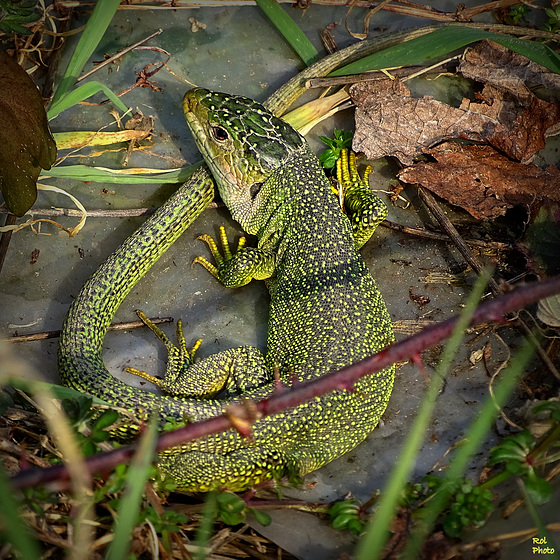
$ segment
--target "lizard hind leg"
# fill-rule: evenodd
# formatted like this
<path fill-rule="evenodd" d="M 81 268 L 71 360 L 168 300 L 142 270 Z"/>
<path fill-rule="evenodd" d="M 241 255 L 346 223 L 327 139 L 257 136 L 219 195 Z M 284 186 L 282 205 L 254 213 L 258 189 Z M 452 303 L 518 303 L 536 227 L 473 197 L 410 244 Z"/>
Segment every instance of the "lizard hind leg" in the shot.
<path fill-rule="evenodd" d="M 197 341 L 190 351 L 187 347 L 180 320 L 177 324 L 177 345 L 170 341 L 163 331 L 141 312 L 136 312 L 140 318 L 164 344 L 168 352 L 168 358 L 164 378 L 159 378 L 133 368 L 127 368 L 128 372 L 139 376 L 157 385 L 167 395 L 186 398 L 210 398 L 223 391 L 227 397 L 241 394 L 251 389 L 259 387 L 271 380 L 262 353 L 257 349 L 249 346 L 230 349 L 211 355 L 198 362 L 194 361 L 195 353 L 202 341 Z"/>
<path fill-rule="evenodd" d="M 369 186 L 369 176 L 372 170 L 371 166 L 367 167 L 362 177 L 356 168 L 356 157 L 354 152 L 343 150 L 336 166 L 338 183 L 343 195 L 344 205 L 351 222 L 355 245 L 358 249 L 367 242 L 379 224 L 388 215 L 388 209 L 384 202 L 372 192 Z"/>

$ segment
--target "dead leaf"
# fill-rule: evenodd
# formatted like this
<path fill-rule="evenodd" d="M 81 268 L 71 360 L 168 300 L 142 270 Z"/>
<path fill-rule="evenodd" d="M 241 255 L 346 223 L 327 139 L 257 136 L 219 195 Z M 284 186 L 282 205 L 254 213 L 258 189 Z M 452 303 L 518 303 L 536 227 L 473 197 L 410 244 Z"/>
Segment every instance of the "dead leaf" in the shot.
<path fill-rule="evenodd" d="M 400 172 L 398 178 L 407 183 L 419 183 L 446 200 L 465 209 L 477 219 L 494 218 L 504 214 L 508 208 L 518 204 L 530 205 L 544 199 L 560 201 L 560 171 L 553 165 L 544 170 L 533 164 L 524 164 L 513 162 L 489 146 L 464 146 L 448 142 L 426 152 L 435 158 L 437 162 L 419 163 Z"/>
<path fill-rule="evenodd" d="M 526 85 L 525 80 L 560 90 L 560 76 L 550 72 L 526 58 L 490 41 L 485 41 L 470 51 L 460 68 L 464 76 L 479 80 L 485 85 L 475 102 L 465 98 L 458 109 L 428 97 L 414 99 L 407 87 L 398 80 L 382 80 L 352 85 L 350 94 L 356 106 L 356 129 L 353 145 L 354 151 L 362 151 L 371 159 L 387 156 L 397 157 L 404 165 L 411 165 L 415 156 L 443 141 L 458 138 L 488 143 L 516 161 L 527 162 L 545 145 L 545 138 L 560 131 L 560 104 L 547 102 L 536 97 Z"/>
<path fill-rule="evenodd" d="M 457 69 L 464 76 L 485 84 L 489 84 L 505 93 L 509 93 L 525 105 L 529 105 L 534 95 L 527 86 L 526 82 L 538 84 L 548 89 L 560 89 L 560 76 L 548 70 L 524 56 L 514 52 L 490 40 L 483 40 L 472 49 L 468 51 Z"/>
<path fill-rule="evenodd" d="M 468 51 L 458 69 L 464 76 L 486 84 L 479 98 L 483 103 L 469 103 L 466 99 L 460 107 L 490 116 L 499 121 L 499 125 L 488 138 L 488 142 L 512 158 L 524 162 L 530 160 L 536 152 L 544 147 L 546 138 L 558 132 L 560 119 L 560 105 L 556 103 L 549 103 L 535 96 L 524 82 L 536 83 L 550 89 L 560 89 L 560 76 L 551 72 L 527 58 L 491 41 L 481 41 L 474 49 Z"/>
<path fill-rule="evenodd" d="M 364 152 L 369 159 L 375 159 L 386 156 L 396 156 L 404 165 L 412 165 L 414 156 L 422 154 L 424 149 L 451 138 L 467 138 L 481 142 L 499 124 L 495 118 L 475 113 L 468 109 L 454 108 L 431 97 L 413 98 L 407 87 L 401 81 L 385 79 L 375 82 L 354 84 L 350 89 L 350 95 L 356 106 L 356 127 L 352 149 L 357 152 Z"/>
<path fill-rule="evenodd" d="M 37 192 L 36 182 L 42 168 L 49 170 L 56 157 L 56 145 L 49 130 L 42 99 L 33 81 L 21 67 L 9 56 L 4 52 L 0 52 L 0 120 L 3 124 L 0 128 L 0 186 L 8 209 L 18 216 L 23 215 L 35 202 Z"/>
<path fill-rule="evenodd" d="M 560 294 L 555 295 L 539 301 L 537 311 L 537 318 L 544 323 L 552 327 L 560 327 Z"/>

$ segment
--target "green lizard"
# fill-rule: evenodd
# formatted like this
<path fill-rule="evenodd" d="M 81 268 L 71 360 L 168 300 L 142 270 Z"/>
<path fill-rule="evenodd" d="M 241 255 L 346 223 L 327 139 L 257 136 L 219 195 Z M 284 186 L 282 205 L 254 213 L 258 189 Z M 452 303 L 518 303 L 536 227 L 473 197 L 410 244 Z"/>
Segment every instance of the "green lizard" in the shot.
<path fill-rule="evenodd" d="M 183 104 L 188 124 L 214 176 L 223 200 L 245 231 L 258 237 L 258 248 L 239 247 L 232 255 L 223 233 L 224 257 L 207 236 L 217 267 L 201 258 L 197 259 L 228 287 L 242 286 L 253 278 L 266 280 L 271 296 L 268 342 L 266 356 L 251 346 L 228 350 L 194 363 L 178 324 L 179 346 L 173 345 L 157 327 L 144 320 L 164 342 L 170 354 L 164 379 L 143 375 L 163 388 L 164 397 L 131 387 L 107 375 L 99 353 L 84 351 L 83 338 L 98 336 L 89 323 L 89 318 L 70 312 L 62 334 L 59 362 L 61 374 L 66 384 L 134 412 L 137 419 L 146 419 L 150 413 L 159 413 L 163 420 L 198 420 L 222 413 L 227 404 L 266 398 L 278 387 L 278 382 L 288 388 L 295 381 L 313 379 L 369 356 L 393 341 L 390 319 L 373 280 L 355 246 L 364 243 L 386 214 L 386 207 L 369 189 L 367 182 L 358 176 L 353 158 L 342 158 L 337 168 L 350 218 L 344 215 L 315 156 L 297 132 L 253 100 L 197 89 L 187 92 Z M 395 374 L 392 367 L 358 381 L 354 391 L 336 391 L 285 412 L 255 421 L 251 438 L 244 438 L 232 429 L 160 454 L 159 466 L 176 481 L 179 489 L 205 491 L 219 486 L 238 491 L 268 479 L 288 473 L 306 474 L 354 448 L 375 427 L 387 404 Z M 136 233 L 96 274 L 73 304 L 79 309 L 92 298 L 102 307 L 96 313 L 111 317 L 115 303 L 100 293 L 109 289 L 121 294 L 128 279 L 109 276 L 124 258 L 136 260 L 141 268 L 144 256 L 161 250 L 161 232 L 146 224 L 141 243 Z M 189 191 L 197 208 L 211 190 L 206 179 L 197 185 L 195 176 Z M 154 221 L 161 227 L 173 227 L 179 218 L 169 209 Z M 192 209 L 186 208 L 185 217 L 192 222 Z"/>

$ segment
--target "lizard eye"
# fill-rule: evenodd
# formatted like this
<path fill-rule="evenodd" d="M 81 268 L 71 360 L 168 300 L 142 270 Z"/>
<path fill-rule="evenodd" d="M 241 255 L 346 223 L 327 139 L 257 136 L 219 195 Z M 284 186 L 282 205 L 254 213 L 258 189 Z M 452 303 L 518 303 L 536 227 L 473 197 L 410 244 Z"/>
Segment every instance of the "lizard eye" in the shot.
<path fill-rule="evenodd" d="M 211 130 L 212 130 L 212 134 L 216 140 L 220 141 L 224 141 L 228 139 L 229 135 L 226 129 L 220 126 L 213 126 Z"/>

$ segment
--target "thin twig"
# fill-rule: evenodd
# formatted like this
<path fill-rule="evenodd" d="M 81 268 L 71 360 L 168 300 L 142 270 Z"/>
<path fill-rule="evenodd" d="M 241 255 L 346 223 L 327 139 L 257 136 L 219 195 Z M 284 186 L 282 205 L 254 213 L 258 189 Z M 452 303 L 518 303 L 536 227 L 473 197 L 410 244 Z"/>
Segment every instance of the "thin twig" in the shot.
<path fill-rule="evenodd" d="M 376 70 L 365 73 L 345 76 L 326 78 L 314 78 L 308 79 L 305 83 L 305 87 L 308 89 L 320 88 L 344 85 L 360 82 L 373 81 L 388 77 L 386 73 L 380 70 Z M 416 72 L 419 66 L 409 66 L 405 68 L 399 67 L 384 69 L 389 71 L 393 75 L 400 78 L 410 75 Z"/>
<path fill-rule="evenodd" d="M 60 337 L 60 330 L 56 330 L 54 331 L 48 331 L 26 334 L 28 335 L 17 335 L 2 339 L 7 342 L 17 343 L 26 342 L 56 338 Z M 115 323 L 109 326 L 109 330 L 125 330 L 137 328 L 145 326 L 145 324 L 141 321 L 132 321 L 128 322 Z M 174 321 L 173 317 L 162 317 L 160 318 L 149 319 L 155 324 L 169 323 Z"/>
<path fill-rule="evenodd" d="M 439 241 L 449 242 L 451 241 L 448 235 L 441 233 L 430 231 L 423 228 L 416 228 L 397 224 L 388 220 L 384 220 L 380 225 L 389 229 L 401 232 L 406 234 Z M 510 247 L 508 244 L 500 242 L 476 240 L 472 239 L 465 239 L 464 241 L 469 245 L 486 249 L 504 250 Z"/>
<path fill-rule="evenodd" d="M 164 30 L 160 29 L 159 30 L 147 37 L 130 46 L 123 49 L 114 55 L 110 57 L 102 62 L 98 64 L 91 70 L 87 72 L 76 80 L 77 83 L 81 81 L 95 72 L 107 65 L 118 59 L 124 55 L 154 37 L 160 34 Z"/>
<path fill-rule="evenodd" d="M 158 209 L 155 207 L 148 207 L 146 208 L 127 209 L 117 210 L 91 210 L 87 211 L 87 217 L 114 218 L 125 218 L 143 216 L 148 216 L 154 213 Z M 78 210 L 65 208 L 37 208 L 33 207 L 24 216 L 47 216 L 51 217 L 56 216 L 80 217 L 83 213 Z M 208 205 L 205 209 L 215 209 L 224 205 L 214 202 Z M 0 214 L 8 214 L 9 212 L 4 208 L 0 208 Z"/>

